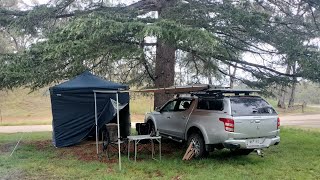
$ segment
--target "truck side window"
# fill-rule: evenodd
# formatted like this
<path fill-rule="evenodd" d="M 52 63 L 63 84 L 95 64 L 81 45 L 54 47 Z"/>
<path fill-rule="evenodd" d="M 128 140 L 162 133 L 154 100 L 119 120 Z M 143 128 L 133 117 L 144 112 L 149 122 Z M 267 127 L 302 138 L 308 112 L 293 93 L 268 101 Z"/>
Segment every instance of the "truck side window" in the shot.
<path fill-rule="evenodd" d="M 175 109 L 175 105 L 176 107 L 177 100 L 173 100 L 175 101 L 171 101 L 164 106 L 161 111 L 167 112 L 170 111 L 174 111 Z"/>
<path fill-rule="evenodd" d="M 270 115 L 274 115 L 278 114 L 276 112 L 270 104 L 261 98 L 253 97 L 234 97 L 230 99 L 231 105 L 232 115 L 239 116 L 248 116 L 252 115 L 253 116 L 259 114 Z"/>
<path fill-rule="evenodd" d="M 199 99 L 198 106 L 197 108 L 199 109 L 210 110 L 222 111 L 224 107 L 223 106 L 223 100 L 221 99 Z"/>
<path fill-rule="evenodd" d="M 189 109 L 189 108 L 191 104 L 191 100 L 181 100 L 179 104 L 178 111 L 183 111 Z"/>

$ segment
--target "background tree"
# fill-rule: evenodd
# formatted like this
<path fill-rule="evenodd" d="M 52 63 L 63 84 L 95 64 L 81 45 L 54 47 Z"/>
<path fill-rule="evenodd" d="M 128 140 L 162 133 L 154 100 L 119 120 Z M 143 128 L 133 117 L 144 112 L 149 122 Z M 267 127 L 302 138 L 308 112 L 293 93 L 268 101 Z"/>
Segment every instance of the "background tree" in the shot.
<path fill-rule="evenodd" d="M 306 1 L 297 1 L 286 0 L 281 2 L 272 0 L 262 1 L 253 1 L 249 0 L 237 1 L 228 0 L 218 1 L 205 0 L 201 1 L 193 0 L 180 1 L 176 0 L 142 0 L 129 5 L 111 5 L 102 1 L 90 1 L 63 0 L 41 5 L 25 10 L 19 10 L 4 8 L 0 8 L 0 26 L 5 28 L 16 29 L 21 33 L 37 37 L 38 41 L 34 43 L 24 52 L 13 54 L 5 54 L 0 57 L 0 78 L 1 88 L 11 88 L 19 86 L 29 86 L 33 88 L 37 88 L 72 77 L 88 69 L 111 79 L 120 74 L 123 81 L 157 87 L 166 87 L 174 84 L 176 57 L 177 50 L 188 54 L 204 76 L 227 75 L 244 83 L 251 87 L 271 87 L 280 84 L 289 83 L 291 79 L 302 77 L 319 83 L 319 71 L 314 71 L 320 68 L 318 48 L 307 43 L 312 41 L 318 37 L 319 30 L 317 25 L 318 15 L 316 8 L 319 4 Z M 282 67 L 289 58 L 265 58 L 265 56 L 280 57 L 285 57 L 299 47 L 299 51 L 293 57 L 299 56 L 289 61 L 296 61 L 295 71 L 289 73 L 283 72 Z M 155 95 L 155 107 L 164 102 L 170 97 L 163 95 Z M 256 61 L 247 59 L 242 55 L 247 53 L 262 57 Z M 239 76 L 235 77 L 222 67 L 227 67 L 237 69 Z M 298 47 L 290 43 L 295 41 L 295 37 L 304 37 L 299 42 Z M 149 43 L 148 37 L 154 37 L 156 42 Z M 302 9 L 298 15 L 292 15 L 298 8 Z M 147 16 L 151 11 L 155 16 Z"/>

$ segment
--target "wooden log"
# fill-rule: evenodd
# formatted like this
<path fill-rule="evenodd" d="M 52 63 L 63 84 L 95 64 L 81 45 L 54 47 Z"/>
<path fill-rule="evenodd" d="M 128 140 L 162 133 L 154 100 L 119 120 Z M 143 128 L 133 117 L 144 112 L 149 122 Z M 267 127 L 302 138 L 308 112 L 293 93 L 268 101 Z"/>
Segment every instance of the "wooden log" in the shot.
<path fill-rule="evenodd" d="M 187 149 L 185 154 L 182 160 L 189 160 L 194 156 L 195 152 L 194 153 L 193 143 L 190 143 L 190 144 Z"/>

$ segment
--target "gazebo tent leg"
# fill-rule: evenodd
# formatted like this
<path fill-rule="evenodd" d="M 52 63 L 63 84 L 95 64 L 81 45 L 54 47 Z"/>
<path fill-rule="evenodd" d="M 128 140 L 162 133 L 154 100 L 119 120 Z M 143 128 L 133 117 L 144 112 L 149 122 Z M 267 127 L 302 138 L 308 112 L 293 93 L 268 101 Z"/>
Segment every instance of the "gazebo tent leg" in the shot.
<path fill-rule="evenodd" d="M 118 147 L 119 163 L 119 169 L 121 172 L 121 152 L 120 147 L 121 149 L 120 142 L 120 126 L 119 111 L 119 95 L 117 91 L 116 95 L 117 107 L 117 121 L 118 127 L 117 125 L 118 129 Z"/>
<path fill-rule="evenodd" d="M 94 92 L 94 96 L 95 108 L 95 121 L 96 135 L 96 146 L 97 156 L 99 153 L 99 148 L 98 145 L 99 147 L 98 140 L 98 124 L 97 111 L 97 107 L 96 96 L 96 92 Z"/>
<path fill-rule="evenodd" d="M 119 169 L 121 172 L 121 157 L 120 134 L 120 123 L 119 106 L 119 91 L 101 91 L 101 93 L 116 94 L 116 100 L 117 106 L 116 104 L 117 114 L 118 136 L 118 145 L 119 163 Z M 98 141 L 98 125 L 97 108 L 97 104 L 96 95 L 97 91 L 94 91 L 95 109 L 95 116 L 96 134 L 96 141 L 97 155 L 99 154 Z"/>

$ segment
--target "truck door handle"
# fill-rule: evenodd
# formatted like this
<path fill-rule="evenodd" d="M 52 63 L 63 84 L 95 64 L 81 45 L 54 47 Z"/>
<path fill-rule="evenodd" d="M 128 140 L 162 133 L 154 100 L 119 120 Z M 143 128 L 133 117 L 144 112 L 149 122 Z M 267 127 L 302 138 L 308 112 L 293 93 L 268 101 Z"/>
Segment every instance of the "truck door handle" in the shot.
<path fill-rule="evenodd" d="M 169 119 L 172 117 L 168 116 L 166 117 Z"/>
<path fill-rule="evenodd" d="M 255 120 L 255 123 L 260 123 L 260 120 Z"/>
<path fill-rule="evenodd" d="M 182 116 L 183 119 L 186 119 L 188 117 L 186 116 Z"/>

